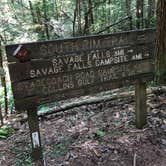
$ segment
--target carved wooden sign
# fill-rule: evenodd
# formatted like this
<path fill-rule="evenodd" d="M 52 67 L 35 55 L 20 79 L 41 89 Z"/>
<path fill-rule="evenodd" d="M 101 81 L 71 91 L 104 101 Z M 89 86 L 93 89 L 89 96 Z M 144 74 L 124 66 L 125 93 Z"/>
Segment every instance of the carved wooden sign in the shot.
<path fill-rule="evenodd" d="M 154 45 L 155 31 L 151 29 L 147 30 L 135 31 L 112 34 L 104 35 L 92 36 L 50 41 L 29 43 L 10 45 L 6 46 L 6 49 L 9 69 L 16 109 L 19 111 L 26 110 L 32 107 L 60 100 L 86 95 L 116 88 L 126 85 L 134 84 L 138 82 L 153 80 L 154 66 L 153 62 L 154 60 Z"/>

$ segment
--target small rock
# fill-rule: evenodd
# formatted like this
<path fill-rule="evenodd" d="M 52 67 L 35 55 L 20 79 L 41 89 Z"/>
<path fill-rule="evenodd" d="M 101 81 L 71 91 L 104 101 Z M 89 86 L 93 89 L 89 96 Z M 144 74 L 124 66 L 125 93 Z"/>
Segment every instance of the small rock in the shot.
<path fill-rule="evenodd" d="M 118 152 L 117 150 L 116 150 L 114 150 L 114 154 L 116 154 L 117 156 Z"/>
<path fill-rule="evenodd" d="M 161 126 L 161 130 L 162 128 L 165 132 L 166 130 L 166 124 L 164 124 Z"/>
<path fill-rule="evenodd" d="M 161 139 L 161 144 L 166 146 L 166 139 Z"/>
<path fill-rule="evenodd" d="M 70 163 L 67 161 L 64 162 L 59 165 L 60 166 L 68 166 Z"/>
<path fill-rule="evenodd" d="M 109 146 L 107 147 L 103 147 L 101 150 L 102 153 L 110 153 L 108 152 L 113 151 Z"/>
<path fill-rule="evenodd" d="M 70 155 L 73 159 L 77 159 L 78 157 L 78 155 L 74 153 L 71 153 Z"/>

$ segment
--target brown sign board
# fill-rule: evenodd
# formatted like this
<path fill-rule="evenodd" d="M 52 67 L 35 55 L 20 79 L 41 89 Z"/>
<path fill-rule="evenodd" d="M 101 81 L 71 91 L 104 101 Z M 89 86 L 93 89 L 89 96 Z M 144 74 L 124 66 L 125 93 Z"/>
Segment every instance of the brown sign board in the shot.
<path fill-rule="evenodd" d="M 12 88 L 14 96 L 16 110 L 21 111 L 29 109 L 34 106 L 37 106 L 65 99 L 92 94 L 136 83 L 148 81 L 153 79 L 154 71 L 155 29 L 148 29 L 144 30 L 125 32 L 105 35 L 101 35 L 58 40 L 42 42 L 24 43 L 6 46 L 7 56 L 10 76 L 12 84 Z"/>

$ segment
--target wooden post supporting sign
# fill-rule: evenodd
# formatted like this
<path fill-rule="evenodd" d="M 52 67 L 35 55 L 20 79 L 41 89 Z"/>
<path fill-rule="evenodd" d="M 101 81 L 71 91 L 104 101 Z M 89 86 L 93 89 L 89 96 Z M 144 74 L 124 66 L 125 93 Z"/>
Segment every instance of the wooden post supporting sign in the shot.
<path fill-rule="evenodd" d="M 143 126 L 147 123 L 146 120 L 146 116 L 147 112 L 146 114 L 147 109 L 146 102 L 146 83 L 140 83 L 136 84 L 135 88 L 136 104 L 136 127 L 139 129 L 143 128 Z"/>
<path fill-rule="evenodd" d="M 37 109 L 35 108 L 31 109 L 33 110 L 29 110 L 27 111 L 28 115 L 28 121 L 30 132 L 31 141 L 32 145 L 32 159 L 40 165 L 43 166 L 44 164 L 42 152 L 41 141 L 39 127 L 38 117 L 37 113 Z"/>

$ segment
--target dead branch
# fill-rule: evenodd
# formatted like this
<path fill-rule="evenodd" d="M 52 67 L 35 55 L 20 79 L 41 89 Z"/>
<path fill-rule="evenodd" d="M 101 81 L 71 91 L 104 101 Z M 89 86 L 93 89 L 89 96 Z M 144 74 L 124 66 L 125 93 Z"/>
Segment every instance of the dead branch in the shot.
<path fill-rule="evenodd" d="M 112 24 L 107 26 L 100 31 L 95 34 L 99 34 L 109 29 L 109 28 L 114 26 L 128 19 L 131 19 L 131 16 L 128 16 Z"/>
<path fill-rule="evenodd" d="M 41 117 L 57 113 L 66 111 L 76 107 L 79 107 L 85 105 L 89 105 L 96 104 L 104 102 L 109 102 L 107 101 L 115 100 L 121 98 L 126 98 L 130 96 L 134 96 L 134 92 L 132 91 L 127 93 L 124 92 L 120 94 L 108 95 L 95 97 L 94 95 L 94 97 L 90 96 L 92 97 L 88 97 L 85 99 L 81 99 L 78 101 L 74 101 L 63 105 L 58 107 L 53 108 L 46 112 L 39 112 L 38 116 Z"/>

